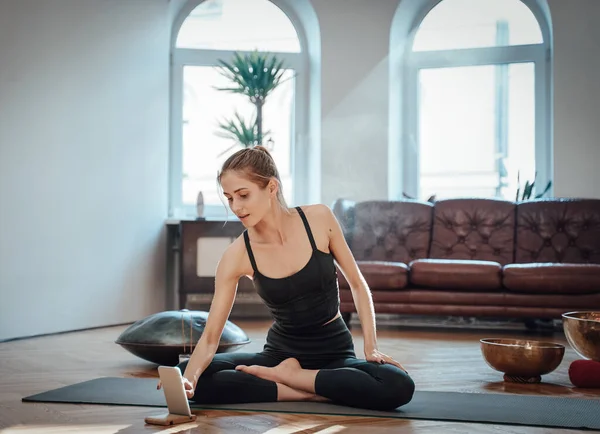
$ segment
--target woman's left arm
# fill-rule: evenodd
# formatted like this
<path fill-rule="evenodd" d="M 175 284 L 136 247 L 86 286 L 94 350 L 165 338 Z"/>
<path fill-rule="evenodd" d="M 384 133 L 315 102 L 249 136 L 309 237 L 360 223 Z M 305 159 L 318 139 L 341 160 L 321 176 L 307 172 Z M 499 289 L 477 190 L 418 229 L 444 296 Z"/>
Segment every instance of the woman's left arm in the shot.
<path fill-rule="evenodd" d="M 399 363 L 392 358 L 382 353 L 378 349 L 374 307 L 370 290 L 346 241 L 339 223 L 329 207 L 322 205 L 329 236 L 329 247 L 341 271 L 348 282 L 350 287 L 363 332 L 365 358 L 370 361 L 393 364 L 404 370 L 405 370 Z"/>

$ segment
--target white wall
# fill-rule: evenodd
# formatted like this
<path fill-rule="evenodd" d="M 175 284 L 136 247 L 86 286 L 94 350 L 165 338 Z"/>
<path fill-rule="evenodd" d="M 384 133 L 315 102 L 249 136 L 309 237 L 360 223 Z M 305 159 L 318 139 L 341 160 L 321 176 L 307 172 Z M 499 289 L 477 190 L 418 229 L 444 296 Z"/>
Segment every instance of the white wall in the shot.
<path fill-rule="evenodd" d="M 596 0 L 549 0 L 554 27 L 555 43 L 555 75 L 554 86 L 555 118 L 554 129 L 555 151 L 555 195 L 565 197 L 589 197 L 600 198 L 600 121 L 600 87 L 598 83 L 600 75 L 600 28 L 597 23 L 600 18 L 600 2 Z"/>
<path fill-rule="evenodd" d="M 163 226 L 167 208 L 168 122 L 168 5 L 166 0 L 19 0 L 0 3 L 0 339 L 25 336 L 134 321 L 164 307 L 165 256 Z"/>
<path fill-rule="evenodd" d="M 322 192 L 321 202 L 330 205 L 337 197 L 350 197 L 357 200 L 373 198 L 387 199 L 388 80 L 389 28 L 399 0 L 312 0 L 321 28 L 322 54 Z"/>

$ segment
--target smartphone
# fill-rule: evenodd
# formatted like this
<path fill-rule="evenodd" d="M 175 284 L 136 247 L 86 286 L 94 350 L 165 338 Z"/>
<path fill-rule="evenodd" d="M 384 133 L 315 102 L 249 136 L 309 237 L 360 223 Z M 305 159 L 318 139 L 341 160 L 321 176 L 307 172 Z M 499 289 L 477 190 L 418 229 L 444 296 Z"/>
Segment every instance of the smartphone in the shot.
<path fill-rule="evenodd" d="M 178 367 L 163 366 L 159 366 L 158 371 L 165 397 L 169 413 L 173 415 L 179 415 L 193 417 L 188 400 L 186 395 L 181 372 Z"/>

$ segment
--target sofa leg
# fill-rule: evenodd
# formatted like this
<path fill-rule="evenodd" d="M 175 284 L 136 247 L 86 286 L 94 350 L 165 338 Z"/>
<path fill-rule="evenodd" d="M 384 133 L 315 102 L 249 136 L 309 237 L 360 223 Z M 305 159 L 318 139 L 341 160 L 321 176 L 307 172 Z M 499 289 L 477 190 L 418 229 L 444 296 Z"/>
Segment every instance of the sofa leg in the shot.
<path fill-rule="evenodd" d="M 350 325 L 352 313 L 350 312 L 345 312 L 341 313 L 342 318 L 348 328 L 350 328 Z"/>
<path fill-rule="evenodd" d="M 551 319 L 541 318 L 529 318 L 524 320 L 524 324 L 527 330 L 532 331 L 536 331 L 545 332 L 554 330 L 554 324 Z"/>

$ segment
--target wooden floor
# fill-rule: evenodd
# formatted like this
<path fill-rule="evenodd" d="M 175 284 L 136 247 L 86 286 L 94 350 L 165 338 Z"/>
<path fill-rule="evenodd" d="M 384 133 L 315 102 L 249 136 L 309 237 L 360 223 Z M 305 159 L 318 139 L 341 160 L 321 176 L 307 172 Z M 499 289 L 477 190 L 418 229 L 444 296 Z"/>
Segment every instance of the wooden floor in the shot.
<path fill-rule="evenodd" d="M 144 417 L 158 413 L 156 408 L 58 404 L 21 403 L 21 397 L 103 376 L 156 376 L 156 366 L 139 359 L 117 346 L 114 341 L 125 327 L 108 328 L 9 342 L 0 344 L 0 433 L 159 433 L 323 433 L 426 433 L 551 433 L 580 431 L 498 425 L 391 419 L 285 414 L 212 411 L 197 412 L 199 418 L 194 423 L 168 428 L 145 425 Z M 568 380 L 568 365 L 577 357 L 560 333 L 548 336 L 528 336 L 540 340 L 549 340 L 565 344 L 567 348 L 564 361 L 556 371 L 544 377 L 541 385 L 519 385 L 503 383 L 501 375 L 488 367 L 482 359 L 479 348 L 479 339 L 483 337 L 522 337 L 516 331 L 443 331 L 388 328 L 379 330 L 380 349 L 400 361 L 412 375 L 419 390 L 542 394 L 560 396 L 600 396 L 600 390 L 573 389 Z M 237 322 L 249 335 L 253 341 L 245 350 L 260 351 L 269 322 Z M 362 340 L 359 327 L 353 327 L 357 355 L 362 355 Z"/>

